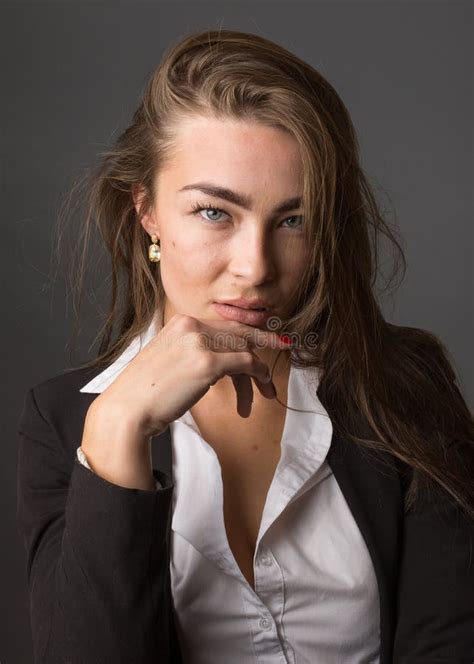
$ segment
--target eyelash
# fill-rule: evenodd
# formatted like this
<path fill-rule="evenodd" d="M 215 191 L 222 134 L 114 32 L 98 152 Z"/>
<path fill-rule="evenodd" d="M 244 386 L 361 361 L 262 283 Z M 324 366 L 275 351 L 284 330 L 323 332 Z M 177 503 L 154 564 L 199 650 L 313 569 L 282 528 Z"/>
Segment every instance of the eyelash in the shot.
<path fill-rule="evenodd" d="M 227 214 L 223 209 L 213 206 L 209 203 L 210 204 L 205 205 L 198 203 L 196 203 L 192 206 L 193 214 L 197 215 L 200 211 L 205 210 L 211 210 L 214 212 L 221 212 Z M 203 219 L 213 225 L 220 223 L 221 220 Z M 303 219 L 302 215 L 294 215 L 283 220 L 286 221 L 287 219 L 298 218 Z M 294 229 L 300 228 L 299 226 Z M 289 228 L 292 229 L 292 227 Z"/>

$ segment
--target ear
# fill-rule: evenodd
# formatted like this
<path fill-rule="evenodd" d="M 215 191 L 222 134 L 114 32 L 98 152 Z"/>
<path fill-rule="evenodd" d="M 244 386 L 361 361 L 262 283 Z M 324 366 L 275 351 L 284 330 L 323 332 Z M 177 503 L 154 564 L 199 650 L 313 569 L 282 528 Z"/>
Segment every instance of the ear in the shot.
<path fill-rule="evenodd" d="M 145 230 L 150 236 L 154 234 L 159 237 L 159 232 L 157 223 L 152 213 L 144 214 L 140 217 L 140 212 L 145 194 L 145 190 L 137 185 L 133 185 L 131 190 L 134 204 L 138 219 Z"/>

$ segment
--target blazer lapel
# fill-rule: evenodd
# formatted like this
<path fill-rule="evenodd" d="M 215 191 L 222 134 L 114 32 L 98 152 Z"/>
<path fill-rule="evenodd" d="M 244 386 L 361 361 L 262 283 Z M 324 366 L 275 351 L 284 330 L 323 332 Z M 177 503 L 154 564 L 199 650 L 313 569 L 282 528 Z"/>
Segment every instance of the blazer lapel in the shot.
<path fill-rule="evenodd" d="M 380 664 L 391 664 L 396 614 L 396 594 L 398 574 L 398 564 L 401 539 L 403 512 L 402 495 L 398 471 L 392 457 L 386 453 L 368 449 L 342 439 L 334 433 L 328 456 L 328 462 L 365 541 L 373 564 L 377 580 L 380 600 Z"/>

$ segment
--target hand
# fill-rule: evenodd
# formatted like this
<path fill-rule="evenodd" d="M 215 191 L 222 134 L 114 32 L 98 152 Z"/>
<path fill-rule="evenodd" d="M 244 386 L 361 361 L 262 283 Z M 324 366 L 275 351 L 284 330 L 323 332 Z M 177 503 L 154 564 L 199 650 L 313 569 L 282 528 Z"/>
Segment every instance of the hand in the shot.
<path fill-rule="evenodd" d="M 276 333 L 249 326 L 236 321 L 201 319 L 176 313 L 161 329 L 155 337 L 138 353 L 117 378 L 93 403 L 94 409 L 110 409 L 135 427 L 145 437 L 156 435 L 200 400 L 217 381 L 226 375 L 231 376 L 237 395 L 237 410 L 241 416 L 247 417 L 250 413 L 253 392 L 252 380 L 264 397 L 274 398 L 275 392 L 269 369 L 252 350 L 255 345 L 288 349 L 287 344 L 280 340 Z"/>

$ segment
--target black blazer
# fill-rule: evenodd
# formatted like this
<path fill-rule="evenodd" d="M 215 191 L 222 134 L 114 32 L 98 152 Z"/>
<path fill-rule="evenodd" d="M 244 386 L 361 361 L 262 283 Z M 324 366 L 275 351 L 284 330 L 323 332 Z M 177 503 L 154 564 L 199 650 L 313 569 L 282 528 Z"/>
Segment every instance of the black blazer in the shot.
<path fill-rule="evenodd" d="M 18 425 L 17 520 L 26 551 L 35 664 L 178 664 L 181 660 L 174 621 L 169 568 L 169 548 L 173 483 L 169 427 L 152 441 L 154 476 L 162 482 L 163 489 L 152 491 L 124 488 L 108 482 L 79 463 L 75 451 L 81 443 L 86 411 L 97 395 L 78 391 L 99 372 L 95 369 L 77 369 L 46 380 L 27 391 Z M 377 578 L 380 601 L 380 664 L 473 664 L 474 655 L 474 526 L 463 519 L 454 504 L 447 503 L 442 512 L 425 499 L 418 509 L 403 515 L 402 465 L 394 457 L 360 448 L 334 435 L 327 459 L 368 547 Z"/>

